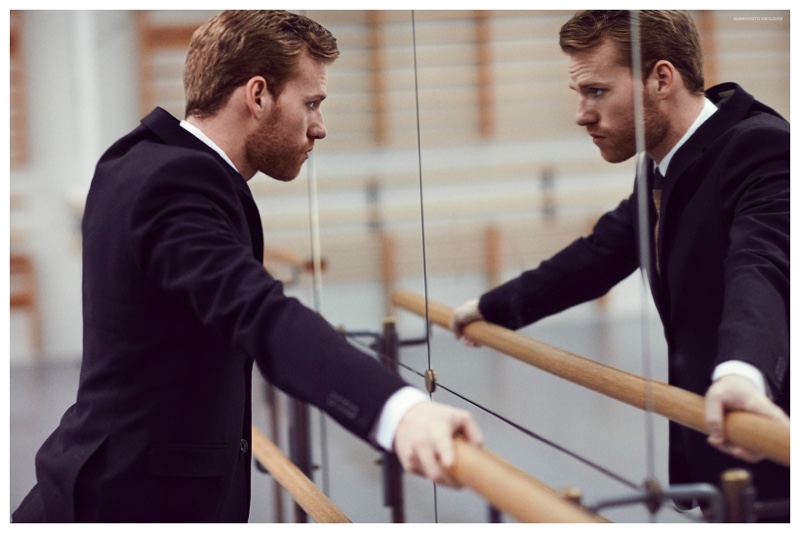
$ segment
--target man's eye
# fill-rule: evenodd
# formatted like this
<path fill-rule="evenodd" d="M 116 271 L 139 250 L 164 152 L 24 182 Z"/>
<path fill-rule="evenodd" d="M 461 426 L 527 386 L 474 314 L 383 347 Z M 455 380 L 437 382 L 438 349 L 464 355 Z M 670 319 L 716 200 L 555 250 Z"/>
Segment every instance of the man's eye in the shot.
<path fill-rule="evenodd" d="M 317 108 L 319 104 L 317 101 L 312 101 L 307 104 L 310 109 L 312 109 L 312 110 Z"/>
<path fill-rule="evenodd" d="M 606 89 L 600 88 L 590 88 L 588 93 L 592 96 L 597 97 L 602 96 L 606 91 Z"/>

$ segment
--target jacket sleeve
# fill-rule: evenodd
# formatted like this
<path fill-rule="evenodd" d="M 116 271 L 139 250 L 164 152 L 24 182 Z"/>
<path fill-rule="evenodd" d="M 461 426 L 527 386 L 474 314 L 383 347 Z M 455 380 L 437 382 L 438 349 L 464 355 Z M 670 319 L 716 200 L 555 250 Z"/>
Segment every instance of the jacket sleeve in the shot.
<path fill-rule="evenodd" d="M 524 272 L 518 277 L 484 294 L 480 299 L 479 308 L 485 319 L 511 329 L 517 329 L 573 306 L 601 296 L 639 267 L 634 226 L 635 195 L 620 203 L 616 209 L 607 213 L 600 218 L 590 235 L 578 239 L 549 259 L 542 262 L 537 268 Z"/>
<path fill-rule="evenodd" d="M 320 407 L 350 431 L 365 439 L 385 402 L 404 383 L 375 360 L 354 347 L 317 313 L 283 294 L 281 283 L 272 278 L 254 256 L 239 194 L 230 177 L 210 160 L 188 156 L 171 159 L 144 185 L 131 218 L 133 247 L 141 268 L 152 282 L 162 289 L 166 298 L 173 298 L 185 303 L 188 313 L 234 350 L 242 350 L 257 363 L 267 379 L 289 394 Z"/>
<path fill-rule="evenodd" d="M 721 173 L 723 177 L 721 196 L 731 201 L 728 242 L 723 268 L 725 288 L 716 364 L 733 359 L 747 362 L 760 369 L 774 392 L 780 392 L 789 370 L 789 256 L 790 234 L 789 145 L 788 128 L 784 131 L 774 128 L 753 128 L 730 144 L 727 167 Z"/>

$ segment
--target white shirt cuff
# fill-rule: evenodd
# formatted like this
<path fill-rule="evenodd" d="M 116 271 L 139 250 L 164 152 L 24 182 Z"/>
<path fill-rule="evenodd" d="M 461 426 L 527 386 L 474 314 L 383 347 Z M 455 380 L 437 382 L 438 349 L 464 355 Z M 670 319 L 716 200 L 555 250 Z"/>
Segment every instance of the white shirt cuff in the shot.
<path fill-rule="evenodd" d="M 770 396 L 770 392 L 766 384 L 766 380 L 760 370 L 748 363 L 736 360 L 732 360 L 721 363 L 716 367 L 712 376 L 712 382 L 726 375 L 737 375 L 748 379 L 753 382 L 756 387 L 765 395 Z"/>
<path fill-rule="evenodd" d="M 393 446 L 395 434 L 398 426 L 401 420 L 410 409 L 421 402 L 429 402 L 430 399 L 427 394 L 416 388 L 411 386 L 406 386 L 394 393 L 387 401 L 384 405 L 374 430 L 374 441 L 386 451 L 393 451 Z"/>

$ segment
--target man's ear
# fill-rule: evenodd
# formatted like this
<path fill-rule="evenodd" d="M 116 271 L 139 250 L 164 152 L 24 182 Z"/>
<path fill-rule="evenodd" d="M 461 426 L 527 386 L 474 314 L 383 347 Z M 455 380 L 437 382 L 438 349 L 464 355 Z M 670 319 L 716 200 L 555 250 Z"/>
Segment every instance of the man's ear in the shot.
<path fill-rule="evenodd" d="M 273 103 L 273 99 L 271 94 L 268 90 L 266 79 L 261 76 L 255 76 L 247 81 L 245 88 L 245 100 L 249 111 L 254 117 L 259 118 L 265 113 L 269 111 Z"/>
<path fill-rule="evenodd" d="M 652 81 L 655 93 L 663 98 L 667 96 L 673 92 L 677 86 L 679 74 L 671 62 L 664 60 L 659 60 L 654 66 L 651 72 L 650 81 Z"/>

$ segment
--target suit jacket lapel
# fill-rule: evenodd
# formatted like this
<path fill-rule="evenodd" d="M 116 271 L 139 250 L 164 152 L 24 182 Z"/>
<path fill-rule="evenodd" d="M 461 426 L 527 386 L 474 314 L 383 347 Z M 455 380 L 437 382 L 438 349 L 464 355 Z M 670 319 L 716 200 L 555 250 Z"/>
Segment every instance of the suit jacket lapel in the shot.
<path fill-rule="evenodd" d="M 735 83 L 725 83 L 708 90 L 707 96 L 718 108 L 717 112 L 701 125 L 693 135 L 676 153 L 669 165 L 667 183 L 662 198 L 662 208 L 668 204 L 669 198 L 676 185 L 707 148 L 711 144 L 716 141 L 720 134 L 742 120 L 752 106 L 754 98 Z"/>
<path fill-rule="evenodd" d="M 650 234 L 652 243 L 650 255 L 653 266 L 655 266 L 655 250 L 658 249 L 658 256 L 665 260 L 663 244 L 670 228 L 670 202 L 676 189 L 680 187 L 682 180 L 687 179 L 690 170 L 706 150 L 709 145 L 716 141 L 718 136 L 743 118 L 752 106 L 754 98 L 734 83 L 727 83 L 716 86 L 706 95 L 718 107 L 718 111 L 702 124 L 692 136 L 676 153 L 669 165 L 662 193 L 659 220 L 659 233 L 657 241 L 652 238 L 655 213 L 651 207 Z M 655 302 L 659 308 L 666 305 L 664 275 L 656 275 L 656 269 L 652 268 L 649 277 Z M 648 190 L 652 190 L 652 160 L 648 158 L 647 162 L 648 176 Z M 691 179 L 702 179 L 702 176 L 695 176 Z"/>
<path fill-rule="evenodd" d="M 686 177 L 691 169 L 706 150 L 708 146 L 717 140 L 718 136 L 743 118 L 751 107 L 754 98 L 734 83 L 720 84 L 708 92 L 707 97 L 719 108 L 712 116 L 702 124 L 687 142 L 679 148 L 669 165 L 665 182 L 661 197 L 660 224 L 659 249 L 659 253 L 663 258 L 663 250 L 660 244 L 664 241 L 663 236 L 668 230 L 670 219 L 670 202 L 676 189 Z M 702 179 L 702 176 L 695 176 L 691 179 Z"/>

